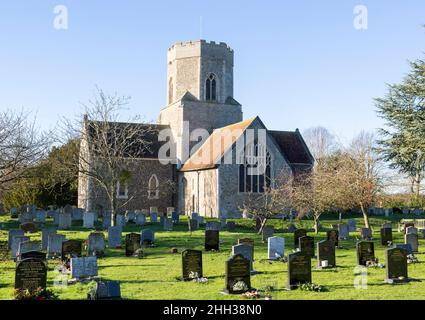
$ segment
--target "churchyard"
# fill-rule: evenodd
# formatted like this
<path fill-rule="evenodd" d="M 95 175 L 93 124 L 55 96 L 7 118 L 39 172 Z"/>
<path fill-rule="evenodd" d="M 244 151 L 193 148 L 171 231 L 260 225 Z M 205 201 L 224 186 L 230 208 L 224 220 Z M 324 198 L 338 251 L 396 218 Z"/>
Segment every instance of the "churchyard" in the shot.
<path fill-rule="evenodd" d="M 416 215 L 371 216 L 370 220 L 373 231 L 371 241 L 362 242 L 358 247 L 362 249 L 363 254 L 358 261 L 355 244 L 362 239 L 369 240 L 371 235 L 363 228 L 363 219 L 359 215 L 351 214 L 343 215 L 342 225 L 335 214 L 325 214 L 321 220 L 323 230 L 316 235 L 313 230 L 313 221 L 306 218 L 295 223 L 297 231 L 289 232 L 289 220 L 275 219 L 269 220 L 262 236 L 255 232 L 256 222 L 251 219 L 241 219 L 227 220 L 228 227 L 222 227 L 219 220 L 200 219 L 200 224 L 189 221 L 187 216 L 169 218 L 159 217 L 151 223 L 149 217 L 143 220 L 144 225 L 123 222 L 124 226 L 111 228 L 109 232 L 102 229 L 102 222 L 91 223 L 92 218 L 59 222 L 63 226 L 71 222 L 71 226 L 55 231 L 52 218 L 42 219 L 45 223 L 19 223 L 18 219 L 6 215 L 0 216 L 0 239 L 1 247 L 0 278 L 0 299 L 14 299 L 14 286 L 31 283 L 33 275 L 24 277 L 29 268 L 46 276 L 46 287 L 54 291 L 60 299 L 86 299 L 90 288 L 95 285 L 95 280 L 116 281 L 113 285 L 118 286 L 122 299 L 198 299 L 213 300 L 246 298 L 237 291 L 227 295 L 226 282 L 242 278 L 260 293 L 260 299 L 264 299 L 265 294 L 275 300 L 330 299 L 424 299 L 425 271 L 424 264 L 425 240 L 420 230 L 409 224 L 405 224 L 406 234 L 397 227 L 400 219 L 421 219 Z M 395 262 L 387 272 L 386 249 L 389 243 L 402 244 L 411 237 L 413 233 L 418 233 L 411 246 L 418 261 L 407 265 L 409 281 L 384 281 L 388 271 L 398 273 L 406 267 L 406 250 L 394 249 L 392 253 Z M 311 282 L 322 286 L 323 292 L 308 291 L 295 287 L 287 291 L 290 271 L 293 282 L 311 277 Z M 70 260 L 71 272 L 62 273 L 58 270 L 64 250 L 77 254 Z M 282 253 L 282 245 L 284 240 L 284 262 L 268 249 L 269 237 L 277 237 L 278 252 Z M 22 237 L 23 231 L 8 231 L 25 229 L 24 245 L 13 244 L 8 252 L 8 237 Z M 370 264 L 370 250 L 372 241 L 377 260 Z M 329 258 L 335 240 L 339 240 L 334 259 Z M 47 250 L 47 275 L 41 262 Z M 19 263 L 28 260 L 26 254 L 36 258 L 27 266 Z M 15 263 L 11 257 L 20 250 L 23 254 Z M 67 241 L 63 247 L 52 244 L 56 240 L 62 242 L 65 237 Z M 303 253 L 293 255 L 296 242 Z M 198 270 L 198 282 L 192 280 L 194 270 Z M 233 253 L 236 258 L 233 265 L 227 265 Z M 188 249 L 193 250 L 184 253 L 186 263 L 182 263 L 182 252 Z M 238 253 L 253 258 L 252 262 L 241 257 Z M 358 263 L 368 264 L 368 268 L 357 267 Z M 317 260 L 320 256 L 328 259 L 323 263 Z M 146 247 L 139 244 L 148 239 Z M 31 250 L 43 251 L 34 255 Z M 226 281 L 226 267 L 230 275 Z M 388 229 L 391 224 L 392 234 Z M 356 225 L 354 231 L 353 218 Z"/>

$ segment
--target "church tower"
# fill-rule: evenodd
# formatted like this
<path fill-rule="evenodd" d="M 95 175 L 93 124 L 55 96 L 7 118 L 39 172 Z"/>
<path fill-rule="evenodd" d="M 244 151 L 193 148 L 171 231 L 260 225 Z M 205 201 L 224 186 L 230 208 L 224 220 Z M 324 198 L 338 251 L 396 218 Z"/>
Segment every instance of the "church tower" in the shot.
<path fill-rule="evenodd" d="M 192 42 L 176 43 L 168 51 L 167 82 L 167 106 L 161 110 L 158 123 L 171 126 L 177 149 L 177 157 L 183 164 L 187 159 L 187 152 L 185 152 L 185 141 L 193 130 L 201 128 L 206 130 L 210 133 L 215 129 L 234 123 L 242 121 L 242 107 L 233 97 L 233 79 L 234 51 L 224 43 L 207 42 L 202 40 Z M 198 143 L 193 141 L 188 144 L 190 150 Z"/>

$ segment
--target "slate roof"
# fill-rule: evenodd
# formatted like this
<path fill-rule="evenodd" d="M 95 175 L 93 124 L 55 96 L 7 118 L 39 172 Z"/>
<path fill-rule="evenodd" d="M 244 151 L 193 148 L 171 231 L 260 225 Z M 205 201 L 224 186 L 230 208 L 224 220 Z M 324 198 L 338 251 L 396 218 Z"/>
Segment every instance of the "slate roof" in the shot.
<path fill-rule="evenodd" d="M 313 165 L 314 159 L 309 150 L 304 140 L 298 130 L 294 132 L 288 131 L 277 131 L 269 130 L 269 132 L 279 146 L 282 152 L 291 165 Z"/>

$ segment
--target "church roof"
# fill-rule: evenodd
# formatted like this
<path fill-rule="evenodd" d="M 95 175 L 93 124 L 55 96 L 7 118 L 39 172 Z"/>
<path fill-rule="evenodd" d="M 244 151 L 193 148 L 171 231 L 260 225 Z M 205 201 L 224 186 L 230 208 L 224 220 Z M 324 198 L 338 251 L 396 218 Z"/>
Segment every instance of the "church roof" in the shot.
<path fill-rule="evenodd" d="M 106 130 L 110 139 L 111 149 L 113 144 L 120 143 L 119 140 L 125 140 L 125 146 L 128 146 L 127 150 L 122 150 L 121 153 L 127 153 L 127 156 L 133 158 L 148 158 L 157 159 L 160 147 L 167 142 L 159 141 L 158 136 L 160 131 L 171 128 L 167 125 L 165 125 L 142 123 L 134 123 L 112 122 L 105 123 L 96 121 L 87 121 L 86 127 L 88 131 L 88 135 L 89 139 L 96 139 L 96 137 L 102 130 Z"/>
<path fill-rule="evenodd" d="M 289 161 L 291 166 L 298 165 L 313 165 L 314 159 L 309 150 L 302 136 L 297 129 L 295 132 L 287 131 L 268 131 L 273 137 L 288 161 Z"/>
<path fill-rule="evenodd" d="M 191 171 L 215 168 L 224 155 L 243 134 L 248 127 L 253 123 L 256 118 L 250 119 L 220 128 L 214 130 L 213 132 L 196 152 L 188 159 L 180 170 L 183 171 Z M 228 131 L 232 132 L 231 139 L 225 139 L 225 137 L 229 137 Z M 219 147 L 214 147 L 215 144 L 220 144 Z"/>

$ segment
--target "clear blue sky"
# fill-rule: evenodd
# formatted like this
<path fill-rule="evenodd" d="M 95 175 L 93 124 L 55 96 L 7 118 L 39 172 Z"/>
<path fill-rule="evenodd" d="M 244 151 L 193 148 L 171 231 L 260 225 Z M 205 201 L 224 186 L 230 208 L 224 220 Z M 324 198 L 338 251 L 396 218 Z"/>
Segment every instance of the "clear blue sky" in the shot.
<path fill-rule="evenodd" d="M 133 96 L 129 113 L 143 114 L 148 120 L 155 120 L 166 99 L 166 50 L 174 42 L 197 39 L 200 35 L 200 15 L 203 21 L 202 39 L 227 42 L 235 51 L 235 98 L 243 105 L 245 118 L 259 115 L 270 129 L 291 130 L 323 125 L 347 140 L 362 129 L 372 130 L 383 124 L 374 111 L 373 98 L 384 95 L 385 84 L 399 81 L 408 70 L 407 60 L 423 57 L 425 46 L 425 0 L 352 1 L 348 0 L 298 1 L 221 1 L 136 1 L 74 0 L 70 1 L 14 0 L 0 3 L 0 110 L 26 108 L 37 112 L 39 124 L 44 128 L 53 127 L 60 116 L 73 116 L 81 112 L 79 102 L 87 101 L 93 95 L 95 84 L 105 90 Z M 368 30 L 358 31 L 353 26 L 353 8 L 360 3 L 366 5 L 369 13 Z M 69 29 L 65 31 L 53 29 L 54 7 L 61 4 L 66 5 L 69 11 Z"/>

